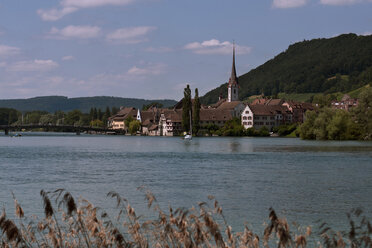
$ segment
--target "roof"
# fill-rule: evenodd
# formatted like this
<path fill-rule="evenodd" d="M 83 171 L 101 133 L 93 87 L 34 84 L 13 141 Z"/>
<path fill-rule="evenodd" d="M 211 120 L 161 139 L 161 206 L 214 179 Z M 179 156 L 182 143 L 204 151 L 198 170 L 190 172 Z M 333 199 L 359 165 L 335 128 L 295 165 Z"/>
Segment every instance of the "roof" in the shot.
<path fill-rule="evenodd" d="M 154 108 L 150 108 L 150 109 L 143 111 L 140 112 L 141 116 L 142 125 L 148 125 L 144 123 L 147 123 L 154 122 L 158 120 L 159 110 L 160 109 Z"/>
<path fill-rule="evenodd" d="M 162 109 L 161 113 L 162 113 L 167 120 L 171 120 L 173 122 L 182 122 L 182 109 Z"/>
<path fill-rule="evenodd" d="M 127 119 L 130 115 L 132 118 L 136 118 L 137 116 L 137 109 L 136 109 L 132 107 L 125 107 L 121 109 L 120 110 L 116 115 L 110 117 L 109 119 L 112 120 L 117 121 L 121 121 Z"/>
<path fill-rule="evenodd" d="M 227 99 L 225 99 L 221 98 L 218 102 L 209 106 L 209 108 L 217 108 L 223 103 L 227 101 Z"/>
<path fill-rule="evenodd" d="M 230 110 L 218 109 L 201 109 L 200 112 L 200 121 L 226 121 L 232 119 L 233 117 Z"/>
<path fill-rule="evenodd" d="M 285 106 L 271 105 L 256 104 L 254 105 L 248 105 L 254 115 L 273 115 L 277 114 L 290 113 L 290 111 Z"/>
<path fill-rule="evenodd" d="M 158 125 L 152 124 L 154 125 L 152 125 L 147 129 L 150 131 L 157 130 L 158 129 Z"/>
<path fill-rule="evenodd" d="M 284 101 L 281 99 L 273 99 L 269 98 L 271 99 L 265 98 L 256 98 L 256 100 L 255 98 L 251 104 L 252 105 L 260 104 L 271 105 L 282 105 Z"/>
<path fill-rule="evenodd" d="M 235 101 L 229 102 L 225 101 L 221 103 L 217 108 L 217 109 L 230 110 L 234 109 L 234 108 L 240 104 L 242 103 L 239 101 Z"/>

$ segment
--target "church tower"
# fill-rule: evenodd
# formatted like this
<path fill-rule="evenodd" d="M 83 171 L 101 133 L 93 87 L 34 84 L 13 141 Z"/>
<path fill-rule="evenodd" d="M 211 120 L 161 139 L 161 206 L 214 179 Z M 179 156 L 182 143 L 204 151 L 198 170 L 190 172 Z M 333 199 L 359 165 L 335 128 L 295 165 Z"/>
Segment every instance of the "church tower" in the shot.
<path fill-rule="evenodd" d="M 238 87 L 239 89 L 238 83 L 238 79 L 236 75 L 235 60 L 235 42 L 233 45 L 233 60 L 232 67 L 231 76 L 229 80 L 228 87 L 228 102 L 237 101 L 239 100 L 238 93 Z"/>

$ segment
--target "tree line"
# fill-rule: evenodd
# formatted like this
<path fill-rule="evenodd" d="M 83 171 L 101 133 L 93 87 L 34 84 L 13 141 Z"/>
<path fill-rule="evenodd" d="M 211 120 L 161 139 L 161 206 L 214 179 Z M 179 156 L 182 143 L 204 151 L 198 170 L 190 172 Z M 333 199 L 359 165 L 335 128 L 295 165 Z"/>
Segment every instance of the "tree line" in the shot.
<path fill-rule="evenodd" d="M 107 107 L 104 111 L 100 109 L 95 108 L 91 108 L 89 113 L 84 113 L 79 110 L 75 110 L 67 112 L 59 111 L 54 112 L 56 113 L 50 113 L 46 111 L 33 111 L 21 112 L 15 109 L 7 108 L 0 108 L 0 125 L 15 125 L 30 124 L 53 125 L 67 125 L 84 126 L 103 127 L 107 127 L 109 117 L 116 114 L 120 109 L 116 107 L 111 108 Z"/>
<path fill-rule="evenodd" d="M 372 140 L 372 88 L 368 87 L 361 92 L 358 99 L 359 101 L 358 106 L 351 108 L 349 112 L 341 109 L 338 110 L 332 109 L 327 106 L 322 107 L 316 111 L 311 111 L 306 113 L 306 121 L 299 127 L 298 132 L 299 136 L 303 139 L 332 140 Z"/>

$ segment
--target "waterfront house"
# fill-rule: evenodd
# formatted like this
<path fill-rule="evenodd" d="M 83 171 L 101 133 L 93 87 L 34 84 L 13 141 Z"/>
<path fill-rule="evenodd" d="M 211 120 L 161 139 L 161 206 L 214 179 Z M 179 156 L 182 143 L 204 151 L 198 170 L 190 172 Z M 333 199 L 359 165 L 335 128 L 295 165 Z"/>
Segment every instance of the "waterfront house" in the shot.
<path fill-rule="evenodd" d="M 280 105 L 276 105 L 256 104 L 252 105 L 250 104 L 245 107 L 241 116 L 242 125 L 247 129 L 253 127 L 258 130 L 265 126 L 268 130 L 272 130 L 275 127 L 282 125 L 293 123 L 292 114 L 287 107 Z"/>
<path fill-rule="evenodd" d="M 115 130 L 122 130 L 126 132 L 128 129 L 125 124 L 125 120 L 129 118 L 130 117 L 134 119 L 134 120 L 137 119 L 137 112 L 138 112 L 135 108 L 131 107 L 121 107 L 119 111 L 116 115 L 110 117 L 108 121 L 108 127 Z"/>
<path fill-rule="evenodd" d="M 293 122 L 296 123 L 303 123 L 305 119 L 305 115 L 307 111 L 311 111 L 315 109 L 311 103 L 305 103 L 293 101 L 285 101 L 282 105 L 288 108 L 291 112 L 293 116 Z"/>

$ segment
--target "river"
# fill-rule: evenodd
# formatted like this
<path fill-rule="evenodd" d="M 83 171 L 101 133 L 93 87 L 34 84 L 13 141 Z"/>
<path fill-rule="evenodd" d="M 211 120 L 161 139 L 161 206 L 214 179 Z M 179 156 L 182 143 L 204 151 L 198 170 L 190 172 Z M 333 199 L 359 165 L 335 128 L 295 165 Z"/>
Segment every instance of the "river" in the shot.
<path fill-rule="evenodd" d="M 207 201 L 208 195 L 214 195 L 220 203 L 226 216 L 234 231 L 240 231 L 245 223 L 255 230 L 261 230 L 263 222 L 268 221 L 268 208 L 273 207 L 279 215 L 303 225 L 318 225 L 318 220 L 326 221 L 335 228 L 344 230 L 348 228 L 346 213 L 356 207 L 362 207 L 367 216 L 372 217 L 372 143 L 355 141 L 340 142 L 334 141 L 306 141 L 290 138 L 240 138 L 220 137 L 194 138 L 191 142 L 174 137 L 146 137 L 87 135 L 80 135 L 61 133 L 36 133 L 26 132 L 20 137 L 0 136 L 0 206 L 4 206 L 10 216 L 15 212 L 11 192 L 13 192 L 23 207 L 26 215 L 36 214 L 42 216 L 42 202 L 39 193 L 41 189 L 52 190 L 63 188 L 69 191 L 77 198 L 81 196 L 110 211 L 115 205 L 115 201 L 106 197 L 107 192 L 115 191 L 126 197 L 139 213 L 146 214 L 146 206 L 143 194 L 136 189 L 140 186 L 145 186 L 154 193 L 161 207 L 165 209 L 171 204 L 173 208 L 197 206 L 198 202 Z"/>

